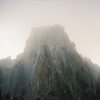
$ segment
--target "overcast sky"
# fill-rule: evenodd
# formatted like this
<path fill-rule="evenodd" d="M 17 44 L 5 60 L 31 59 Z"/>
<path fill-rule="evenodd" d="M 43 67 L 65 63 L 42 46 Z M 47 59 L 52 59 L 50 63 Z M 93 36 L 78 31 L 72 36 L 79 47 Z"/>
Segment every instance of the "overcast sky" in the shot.
<path fill-rule="evenodd" d="M 27 39 L 31 31 L 32 27 L 40 26 L 44 26 L 58 24 L 64 26 L 67 33 L 70 38 L 76 45 L 77 50 L 84 56 L 89 57 L 93 62 L 99 64 L 100 66 L 100 0 L 0 0 L 0 58 L 5 58 L 3 57 L 11 56 L 13 59 L 19 53 L 23 52 L 24 46 L 25 46 L 25 42 Z"/>

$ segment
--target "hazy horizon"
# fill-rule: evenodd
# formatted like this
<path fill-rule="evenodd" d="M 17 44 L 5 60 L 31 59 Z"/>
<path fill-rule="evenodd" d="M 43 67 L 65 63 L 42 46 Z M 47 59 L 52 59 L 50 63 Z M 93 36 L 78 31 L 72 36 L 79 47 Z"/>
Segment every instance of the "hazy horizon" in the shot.
<path fill-rule="evenodd" d="M 43 1 L 37 0 L 0 0 L 0 48 L 0 59 L 3 58 L 10 56 L 13 58 L 15 58 L 17 54 L 22 53 L 25 46 L 26 41 L 28 38 L 31 32 L 32 27 L 47 26 L 49 25 L 60 24 L 60 25 L 65 27 L 65 31 L 66 31 L 70 39 L 74 42 L 79 53 L 89 58 L 95 63 L 99 65 L 100 65 L 100 28 L 99 30 L 100 24 L 100 1 L 98 0 L 83 0 L 85 1 L 79 0 L 41 0 Z"/>

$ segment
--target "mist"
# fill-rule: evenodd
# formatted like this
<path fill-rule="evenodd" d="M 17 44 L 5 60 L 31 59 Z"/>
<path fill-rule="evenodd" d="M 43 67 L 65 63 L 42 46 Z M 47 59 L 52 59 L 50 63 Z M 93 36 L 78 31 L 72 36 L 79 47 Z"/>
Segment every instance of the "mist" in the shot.
<path fill-rule="evenodd" d="M 99 30 L 100 23 L 100 0 L 83 0 L 85 1 L 79 0 L 41 0 L 43 1 L 37 0 L 0 0 L 0 100 L 100 100 L 100 51 L 100 28 Z"/>
<path fill-rule="evenodd" d="M 75 100 L 78 98 L 81 100 L 90 100 L 92 97 L 92 100 L 99 100 L 99 96 L 100 80 L 99 82 L 100 76 L 100 67 L 92 62 L 89 58 L 83 57 L 78 53 L 74 42 L 72 42 L 65 31 L 64 27 L 59 25 L 52 25 L 54 26 L 38 27 L 33 28 L 29 37 L 26 42 L 26 44 L 23 53 L 19 54 L 15 60 L 11 60 L 11 57 L 6 58 L 0 60 L 0 90 L 1 96 L 0 98 L 4 98 L 7 100 L 12 97 L 14 100 L 17 99 L 22 98 L 26 100 L 35 100 L 39 99 L 48 100 L 64 100 L 68 99 L 71 100 Z M 3 100 L 5 99 L 0 99 Z"/>
<path fill-rule="evenodd" d="M 99 28 L 100 24 L 100 13 L 99 8 L 100 10 L 100 4 L 99 0 L 83 0 L 85 1 L 79 0 L 42 0 L 44 1 L 36 0 L 24 0 L 26 1 L 20 0 L 0 0 L 0 47 L 2 48 L 0 51 L 0 58 L 4 58 L 8 56 L 11 56 L 14 60 L 18 54 L 23 52 L 25 45 L 25 43 L 32 29 L 32 27 L 45 26 L 57 24 L 64 26 L 67 33 L 70 38 L 76 45 L 78 52 L 84 56 L 89 57 L 94 63 L 99 64 L 100 64 L 100 52 L 99 54 L 100 48 L 100 44 L 99 46 L 100 40 L 100 32 Z M 7 48 L 8 52 L 4 52 Z"/>

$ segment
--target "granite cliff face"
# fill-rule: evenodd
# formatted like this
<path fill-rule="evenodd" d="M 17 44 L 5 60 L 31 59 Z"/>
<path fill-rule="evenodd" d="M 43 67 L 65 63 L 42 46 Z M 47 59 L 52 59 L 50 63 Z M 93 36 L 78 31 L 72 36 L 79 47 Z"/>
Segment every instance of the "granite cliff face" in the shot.
<path fill-rule="evenodd" d="M 92 62 L 81 56 L 78 53 L 73 42 L 71 42 L 67 35 L 67 34 L 64 30 L 64 28 L 58 25 L 54 25 L 54 26 L 35 28 L 33 29 L 31 34 L 28 40 L 27 40 L 25 48 L 23 54 L 20 54 L 17 58 L 14 63 L 13 68 L 10 69 L 10 74 L 8 74 L 9 78 L 8 87 L 5 85 L 1 88 L 3 92 L 8 92 L 12 95 L 22 95 L 24 96 L 26 100 L 98 100 L 100 99 L 99 95 L 100 91 L 99 89 L 100 87 L 99 83 L 100 75 L 100 68 L 96 65 L 92 63 Z M 6 91 L 3 89 L 6 87 Z M 98 68 L 98 73 L 97 71 Z M 1 83 L 4 84 L 6 83 Z"/>

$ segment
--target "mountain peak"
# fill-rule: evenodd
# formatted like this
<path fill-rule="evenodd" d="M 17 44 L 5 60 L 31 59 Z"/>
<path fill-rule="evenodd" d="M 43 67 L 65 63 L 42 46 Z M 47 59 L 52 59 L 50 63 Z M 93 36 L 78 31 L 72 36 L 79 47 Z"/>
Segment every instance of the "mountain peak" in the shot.
<path fill-rule="evenodd" d="M 66 32 L 65 32 L 63 27 L 59 25 L 53 25 L 55 26 L 41 27 L 37 28 L 33 28 L 30 36 L 29 37 L 29 38 L 26 43 L 25 51 L 28 52 L 28 51 L 33 49 L 34 50 L 36 51 L 42 48 L 42 46 L 47 45 L 51 48 L 57 47 L 70 46 L 71 43 L 68 37 Z"/>
<path fill-rule="evenodd" d="M 91 62 L 84 58 L 79 55 L 75 48 L 73 44 L 68 37 L 66 32 L 65 32 L 63 27 L 58 25 L 53 25 L 55 26 L 41 27 L 37 28 L 33 28 L 31 34 L 28 39 L 26 43 L 26 46 L 24 52 L 18 56 L 14 63 L 14 65 L 12 61 L 6 63 L 5 59 L 3 62 L 5 62 L 4 64 L 0 64 L 2 66 L 6 65 L 7 66 L 12 64 L 13 68 L 9 69 L 4 69 L 0 70 L 0 79 L 3 81 L 0 81 L 0 89 L 5 93 L 9 93 L 14 96 L 17 94 L 18 95 L 23 95 L 23 97 L 27 100 L 92 100 L 99 100 L 100 98 L 99 94 L 100 92 L 100 72 L 95 70 L 97 66 L 95 65 Z"/>

